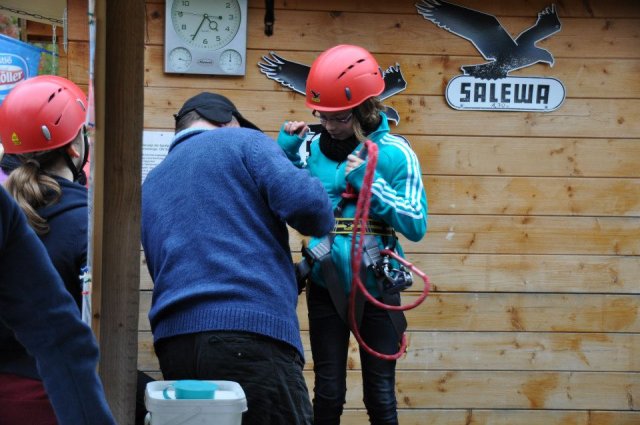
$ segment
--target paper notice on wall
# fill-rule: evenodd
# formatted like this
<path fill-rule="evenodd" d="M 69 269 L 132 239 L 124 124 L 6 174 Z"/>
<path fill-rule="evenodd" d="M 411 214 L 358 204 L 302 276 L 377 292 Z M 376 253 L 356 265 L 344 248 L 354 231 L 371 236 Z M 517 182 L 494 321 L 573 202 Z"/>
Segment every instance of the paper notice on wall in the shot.
<path fill-rule="evenodd" d="M 152 131 L 144 131 L 143 134 L 142 169 L 142 181 L 143 183 L 148 173 L 166 157 L 169 147 L 174 136 L 174 132 Z"/>

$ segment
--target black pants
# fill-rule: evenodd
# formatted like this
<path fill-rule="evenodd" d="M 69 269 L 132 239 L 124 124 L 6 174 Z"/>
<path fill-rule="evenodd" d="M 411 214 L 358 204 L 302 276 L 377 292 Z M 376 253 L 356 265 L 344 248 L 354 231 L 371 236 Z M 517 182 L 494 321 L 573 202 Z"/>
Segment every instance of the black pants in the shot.
<path fill-rule="evenodd" d="M 315 284 L 309 284 L 308 308 L 311 346 L 314 363 L 315 380 L 313 406 L 315 425 L 339 425 L 346 394 L 346 375 L 350 330 L 338 314 L 327 290 Z M 395 389 L 395 370 L 396 362 L 379 359 L 360 349 L 360 356 L 362 368 L 363 392 L 363 399 L 371 425 L 398 425 Z M 365 304 L 360 333 L 364 341 L 376 351 L 387 354 L 395 354 L 399 346 L 399 337 L 394 328 L 388 313 L 367 302 Z"/>
<path fill-rule="evenodd" d="M 143 372 L 139 371 L 137 373 L 137 383 L 136 400 L 135 421 L 135 425 L 144 425 L 145 421 L 145 417 L 148 412 L 145 405 L 145 393 L 147 384 L 154 381 L 152 377 Z"/>
<path fill-rule="evenodd" d="M 313 423 L 311 405 L 307 387 L 302 373 L 303 362 L 296 349 L 285 343 L 255 334 L 240 332 L 213 331 L 177 336 L 160 340 L 154 345 L 164 378 L 168 380 L 189 379 L 224 380 L 234 381 L 240 384 L 244 391 L 247 399 L 248 411 L 243 414 L 242 425 L 309 425 Z"/>

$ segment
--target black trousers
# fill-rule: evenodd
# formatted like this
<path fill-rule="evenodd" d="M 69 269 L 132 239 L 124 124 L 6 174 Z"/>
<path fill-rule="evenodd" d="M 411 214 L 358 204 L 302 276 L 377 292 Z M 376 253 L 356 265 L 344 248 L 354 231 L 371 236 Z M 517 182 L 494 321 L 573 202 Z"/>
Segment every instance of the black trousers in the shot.
<path fill-rule="evenodd" d="M 164 378 L 168 380 L 189 379 L 216 380 L 227 380 L 239 383 L 243 389 L 247 398 L 248 410 L 243 414 L 242 425 L 309 425 L 313 423 L 311 404 L 307 387 L 302 373 L 303 362 L 297 350 L 288 344 L 263 336 L 250 333 L 225 331 L 212 331 L 200 333 L 181 335 L 156 341 L 155 348 Z"/>
<path fill-rule="evenodd" d="M 334 306 L 327 290 L 315 284 L 307 286 L 308 292 L 308 311 L 310 330 L 310 339 L 314 365 L 315 376 L 313 405 L 315 425 L 339 425 L 346 396 L 346 375 L 350 333 L 349 326 L 341 319 Z M 360 349 L 362 373 L 363 399 L 371 425 L 398 425 L 395 389 L 395 361 L 382 360 Z M 363 339 L 370 347 L 381 353 L 392 354 L 398 351 L 400 337 L 396 332 L 388 313 L 366 302 L 360 332 Z"/>

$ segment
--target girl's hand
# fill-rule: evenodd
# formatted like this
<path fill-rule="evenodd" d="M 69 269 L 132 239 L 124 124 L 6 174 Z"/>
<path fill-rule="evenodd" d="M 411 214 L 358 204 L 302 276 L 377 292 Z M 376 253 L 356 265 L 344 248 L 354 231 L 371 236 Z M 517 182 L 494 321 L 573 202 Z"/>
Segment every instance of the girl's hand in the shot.
<path fill-rule="evenodd" d="M 347 156 L 347 163 L 345 169 L 345 175 L 349 174 L 352 170 L 358 167 L 365 162 L 363 159 L 355 155 L 351 154 Z"/>
<path fill-rule="evenodd" d="M 284 127 L 285 133 L 292 135 L 296 134 L 299 138 L 304 138 L 309 131 L 308 125 L 303 121 L 286 121 Z"/>

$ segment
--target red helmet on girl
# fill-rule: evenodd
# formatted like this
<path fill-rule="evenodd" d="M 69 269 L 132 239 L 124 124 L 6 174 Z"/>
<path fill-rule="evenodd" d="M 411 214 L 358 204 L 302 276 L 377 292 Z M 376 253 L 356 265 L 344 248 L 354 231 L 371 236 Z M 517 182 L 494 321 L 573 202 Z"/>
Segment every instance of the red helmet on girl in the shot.
<path fill-rule="evenodd" d="M 82 90 L 72 82 L 64 78 L 51 75 L 42 75 L 28 79 L 17 84 L 9 93 L 0 106 L 0 140 L 7 154 L 18 154 L 49 150 L 64 146 L 72 141 L 85 123 L 87 99 Z"/>
<path fill-rule="evenodd" d="M 338 45 L 323 52 L 316 58 L 311 67 L 306 84 L 306 106 L 311 109 L 328 112 L 353 108 L 359 105 L 369 98 L 380 94 L 384 89 L 384 80 L 378 64 L 374 57 L 364 48 L 352 45 Z"/>

